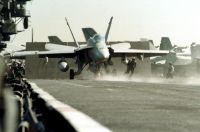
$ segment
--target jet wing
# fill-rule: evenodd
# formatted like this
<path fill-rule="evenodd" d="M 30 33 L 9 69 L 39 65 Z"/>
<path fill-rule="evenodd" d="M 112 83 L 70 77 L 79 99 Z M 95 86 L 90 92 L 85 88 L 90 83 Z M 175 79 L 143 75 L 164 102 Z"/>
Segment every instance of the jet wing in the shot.
<path fill-rule="evenodd" d="M 41 58 L 47 57 L 52 58 L 59 58 L 63 57 L 68 58 L 74 58 L 77 54 L 79 52 L 86 52 L 93 47 L 83 47 L 81 48 L 76 48 L 72 50 L 72 49 L 59 50 L 43 51 L 38 52 L 38 56 Z"/>
<path fill-rule="evenodd" d="M 6 57 L 10 57 L 12 59 L 25 59 L 26 56 L 30 56 L 37 55 L 39 51 L 15 51 L 17 52 L 8 53 L 5 55 L 3 56 Z"/>
<path fill-rule="evenodd" d="M 114 57 L 120 57 L 124 55 L 126 55 L 128 57 L 142 55 L 145 57 L 161 56 L 165 55 L 169 53 L 169 51 L 162 51 L 152 50 L 148 50 L 132 49 L 111 49 L 111 56 Z"/>
<path fill-rule="evenodd" d="M 80 48 L 69 46 L 63 46 L 62 45 L 63 49 L 61 49 L 56 46 L 55 47 L 53 51 L 53 47 L 48 47 L 49 51 L 29 51 L 15 52 L 11 54 L 10 53 L 10 58 L 23 59 L 27 56 L 32 56 L 36 55 L 40 57 L 41 58 L 47 57 L 52 58 L 59 58 L 63 57 L 68 58 L 74 58 L 77 54 L 79 52 L 84 52 L 92 48 L 93 47 L 84 47 Z"/>
<path fill-rule="evenodd" d="M 78 48 L 73 46 L 62 45 L 56 44 L 48 43 L 46 44 L 45 45 L 45 49 L 49 51 L 60 50 L 65 50 L 63 49 L 67 50 L 67 53 L 69 51 L 70 52 L 75 50 L 76 49 Z"/>
<path fill-rule="evenodd" d="M 125 49 L 130 49 L 131 47 L 130 43 L 123 42 L 125 43 L 119 43 L 108 45 L 106 46 L 109 48 L 111 48 L 115 50 L 116 49 L 117 50 L 118 49 L 122 49 L 120 50 Z"/>
<path fill-rule="evenodd" d="M 88 46 L 86 47 L 82 47 L 75 50 L 76 52 L 80 52 L 91 49 L 92 48 L 94 47 L 92 46 Z"/>
<path fill-rule="evenodd" d="M 41 58 L 47 57 L 50 58 L 59 58 L 63 57 L 68 58 L 74 58 L 76 55 L 75 51 L 63 50 L 54 50 L 50 51 L 42 51 L 38 52 L 38 56 Z"/>
<path fill-rule="evenodd" d="M 52 51 L 27 51 L 17 52 L 11 53 L 10 55 L 6 55 L 11 57 L 9 58 L 16 59 L 25 59 L 25 57 L 30 56 L 39 56 L 41 58 L 45 57 L 54 58 L 58 58 L 62 57 L 71 58 L 75 57 L 76 53 L 75 55 L 75 51 L 71 52 L 64 50 L 56 50 Z"/>

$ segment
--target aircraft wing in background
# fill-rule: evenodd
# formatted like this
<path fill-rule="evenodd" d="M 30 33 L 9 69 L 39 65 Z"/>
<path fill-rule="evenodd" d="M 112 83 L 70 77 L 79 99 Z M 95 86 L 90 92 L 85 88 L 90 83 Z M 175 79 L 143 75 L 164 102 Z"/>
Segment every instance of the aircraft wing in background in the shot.
<path fill-rule="evenodd" d="M 130 43 L 122 42 L 124 43 L 119 43 L 108 45 L 106 46 L 109 48 L 111 48 L 115 50 L 120 49 L 121 50 L 126 49 L 130 49 L 131 47 Z"/>
<path fill-rule="evenodd" d="M 131 49 L 131 47 L 130 43 L 117 43 L 119 44 L 115 44 L 108 46 L 108 47 L 111 53 L 110 52 L 112 58 L 113 57 L 121 57 L 125 55 L 127 57 L 131 57 L 135 56 L 136 57 L 143 56 L 144 58 L 147 57 L 159 56 L 163 56 L 169 53 L 169 51 L 167 50 L 149 50 L 135 49 Z"/>

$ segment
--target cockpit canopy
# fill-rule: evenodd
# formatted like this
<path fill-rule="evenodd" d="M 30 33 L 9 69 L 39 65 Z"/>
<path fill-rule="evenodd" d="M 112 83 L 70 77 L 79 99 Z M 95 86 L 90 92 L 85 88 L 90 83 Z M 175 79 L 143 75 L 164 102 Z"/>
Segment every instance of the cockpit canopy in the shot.
<path fill-rule="evenodd" d="M 104 41 L 105 41 L 105 37 L 102 36 L 98 34 L 96 34 L 95 36 L 94 34 L 93 40 L 97 43 Z"/>
<path fill-rule="evenodd" d="M 88 40 L 88 46 L 96 46 L 101 47 L 106 45 L 105 41 L 105 37 L 102 36 L 98 34 L 95 35 L 91 38 Z"/>

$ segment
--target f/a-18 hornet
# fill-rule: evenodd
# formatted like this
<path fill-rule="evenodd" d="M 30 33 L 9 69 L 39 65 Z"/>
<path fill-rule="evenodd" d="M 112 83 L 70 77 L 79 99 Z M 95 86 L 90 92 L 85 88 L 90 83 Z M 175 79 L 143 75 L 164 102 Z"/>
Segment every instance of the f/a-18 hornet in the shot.
<path fill-rule="evenodd" d="M 77 66 L 78 64 L 78 68 L 75 72 L 73 69 L 70 69 L 70 79 L 74 79 L 74 76 L 77 75 L 81 74 L 82 71 L 86 65 L 89 65 L 91 69 L 92 67 L 94 72 L 98 72 L 101 64 L 112 64 L 111 62 L 111 58 L 114 57 L 121 57 L 125 62 L 127 57 L 137 57 L 140 59 L 147 57 L 158 56 L 166 55 L 170 52 L 168 51 L 144 50 L 134 49 L 130 49 L 130 43 L 128 47 L 124 45 L 128 45 L 123 43 L 117 44 L 109 45 L 107 41 L 112 22 L 113 17 L 111 17 L 105 36 L 105 37 L 97 33 L 94 29 L 90 28 L 82 28 L 87 44 L 85 45 L 80 45 L 77 41 L 66 18 L 66 22 L 68 26 L 76 46 L 68 46 L 49 43 L 45 45 L 45 49 L 49 51 L 41 51 L 19 52 L 15 52 L 11 57 L 16 58 L 31 55 L 37 55 L 41 58 L 60 58 L 60 61 L 58 62 L 58 66 L 61 71 L 65 72 L 69 70 L 69 66 L 67 62 L 66 58 L 74 58 L 76 61 Z"/>

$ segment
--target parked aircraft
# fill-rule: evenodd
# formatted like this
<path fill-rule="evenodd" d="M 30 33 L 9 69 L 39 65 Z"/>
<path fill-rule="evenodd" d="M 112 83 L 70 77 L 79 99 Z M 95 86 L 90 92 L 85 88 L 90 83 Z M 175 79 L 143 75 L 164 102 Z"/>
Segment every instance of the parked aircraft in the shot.
<path fill-rule="evenodd" d="M 165 64 L 172 63 L 174 65 L 186 65 L 191 64 L 194 60 L 199 58 L 200 60 L 200 46 L 193 43 L 189 49 L 187 46 L 185 47 L 172 46 L 172 45 L 169 38 L 167 37 L 162 37 L 160 46 L 160 50 L 169 50 L 170 52 L 170 53 L 164 56 L 154 57 L 151 58 L 151 63 L 158 64 Z"/>
<path fill-rule="evenodd" d="M 69 70 L 69 66 L 67 62 L 66 58 L 74 58 L 78 67 L 77 71 L 74 72 L 74 70 L 70 68 L 70 79 L 74 79 L 74 76 L 77 75 L 81 74 L 82 70 L 84 69 L 86 65 L 89 65 L 92 70 L 94 73 L 98 73 L 101 66 L 101 65 L 112 64 L 111 62 L 111 58 L 114 57 L 121 57 L 123 61 L 126 61 L 127 57 L 131 57 L 134 56 L 140 58 L 138 59 L 142 59 L 145 57 L 160 56 L 165 55 L 169 53 L 169 51 L 144 50 L 130 49 L 130 44 L 124 43 L 117 44 L 113 45 L 109 45 L 107 42 L 109 33 L 111 26 L 113 17 L 111 17 L 108 27 L 106 31 L 105 37 L 97 33 L 94 29 L 90 28 L 82 28 L 82 30 L 86 39 L 87 43 L 86 45 L 80 45 L 77 41 L 75 37 L 67 20 L 66 18 L 66 21 L 76 46 L 69 46 L 57 44 L 52 44 L 50 43 L 45 45 L 45 48 L 49 51 L 29 51 L 33 53 L 27 53 L 27 55 L 37 55 L 41 58 L 60 58 L 60 61 L 58 62 L 58 66 L 61 71 L 65 72 Z M 21 52 L 17 52 L 13 54 L 10 56 L 16 58 L 27 56 Z M 56 40 L 60 42 L 58 39 Z M 117 48 L 120 47 L 122 48 Z"/>

